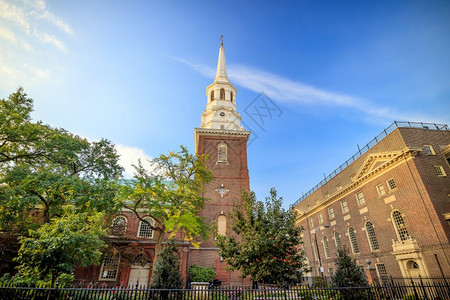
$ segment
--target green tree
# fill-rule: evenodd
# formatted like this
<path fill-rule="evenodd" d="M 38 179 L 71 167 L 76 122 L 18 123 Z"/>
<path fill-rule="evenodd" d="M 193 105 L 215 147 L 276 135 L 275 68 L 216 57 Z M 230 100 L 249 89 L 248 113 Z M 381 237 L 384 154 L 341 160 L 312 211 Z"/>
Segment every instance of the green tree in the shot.
<path fill-rule="evenodd" d="M 117 190 L 116 180 L 122 175 L 122 168 L 118 163 L 118 156 L 113 144 L 106 140 L 91 142 L 70 133 L 62 129 L 53 128 L 40 122 L 32 123 L 30 115 L 32 108 L 32 100 L 19 88 L 16 92 L 0 102 L 0 230 L 26 233 L 29 228 L 36 229 L 39 224 L 47 223 L 55 216 L 61 216 L 63 205 L 70 203 L 80 211 L 95 209 L 99 211 L 115 210 L 116 206 L 114 200 Z"/>
<path fill-rule="evenodd" d="M 30 230 L 30 237 L 21 237 L 20 242 L 21 246 L 18 253 L 19 270 L 18 277 L 33 278 L 37 280 L 44 280 L 49 277 L 53 288 L 57 279 L 63 275 L 71 275 L 76 266 L 98 265 L 102 254 L 101 249 L 106 246 L 102 239 L 107 236 L 107 232 L 103 227 L 104 214 L 93 212 L 77 213 L 67 205 L 61 217 L 56 217 L 36 230 Z"/>
<path fill-rule="evenodd" d="M 186 148 L 181 145 L 181 150 L 177 152 L 172 152 L 168 155 L 163 155 L 151 161 L 152 170 L 145 169 L 139 161 L 139 166 L 135 166 L 136 172 L 132 180 L 123 186 L 119 199 L 123 207 L 132 211 L 141 222 L 146 222 L 156 233 L 156 245 L 154 261 L 158 261 L 162 243 L 165 238 L 181 237 L 195 246 L 199 245 L 199 237 L 206 238 L 208 231 L 208 227 L 198 213 L 208 199 L 203 196 L 204 184 L 212 179 L 211 173 L 206 166 L 207 157 L 190 154 Z M 153 224 L 143 217 L 149 216 L 154 220 Z M 153 272 L 156 265 L 154 263 Z"/>
<path fill-rule="evenodd" d="M 202 267 L 195 264 L 189 267 L 189 275 L 190 275 L 193 282 L 207 282 L 212 283 L 212 282 L 217 274 L 212 268 L 206 267 Z"/>
<path fill-rule="evenodd" d="M 231 270 L 239 270 L 244 277 L 250 276 L 253 281 L 266 283 L 270 282 L 279 284 L 296 282 L 303 272 L 305 267 L 304 254 L 300 247 L 302 243 L 301 236 L 303 229 L 295 225 L 296 213 L 293 209 L 286 210 L 282 208 L 282 198 L 278 198 L 276 190 L 272 188 L 269 195 L 266 199 L 265 203 L 257 201 L 254 193 L 243 193 L 243 206 L 235 206 L 230 216 L 231 220 L 231 228 L 235 235 L 219 236 L 216 243 L 220 250 L 220 254 L 225 260 Z"/>
<path fill-rule="evenodd" d="M 151 288 L 160 289 L 181 289 L 183 285 L 180 269 L 180 259 L 177 253 L 177 248 L 175 244 L 171 241 L 166 244 L 160 253 L 160 258 L 155 262 L 155 266 L 151 281 Z"/>
<path fill-rule="evenodd" d="M 342 249 L 338 249 L 337 256 L 335 260 L 336 271 L 331 277 L 332 284 L 337 287 L 359 287 L 368 286 L 367 280 L 363 270 L 356 265 L 356 260 L 351 258 L 348 253 L 348 249 L 345 247 Z M 345 299 L 361 299 L 362 297 L 361 293 L 363 292 L 356 289 L 351 289 L 349 290 L 342 290 L 343 295 Z"/>

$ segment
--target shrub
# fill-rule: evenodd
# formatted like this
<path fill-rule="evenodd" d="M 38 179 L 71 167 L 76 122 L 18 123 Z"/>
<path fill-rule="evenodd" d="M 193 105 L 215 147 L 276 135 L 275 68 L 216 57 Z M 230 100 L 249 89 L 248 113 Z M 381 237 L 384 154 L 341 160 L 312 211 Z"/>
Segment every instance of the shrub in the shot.
<path fill-rule="evenodd" d="M 195 264 L 189 267 L 189 273 L 193 282 L 207 282 L 211 283 L 215 277 L 216 276 L 216 272 L 211 268 L 202 267 Z"/>

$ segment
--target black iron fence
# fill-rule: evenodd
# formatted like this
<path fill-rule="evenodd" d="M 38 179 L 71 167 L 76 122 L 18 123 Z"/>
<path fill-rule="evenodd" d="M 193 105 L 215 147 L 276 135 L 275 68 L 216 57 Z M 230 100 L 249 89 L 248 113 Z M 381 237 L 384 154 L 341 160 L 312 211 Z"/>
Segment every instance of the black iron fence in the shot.
<path fill-rule="evenodd" d="M 47 299 L 74 299 L 127 300 L 147 299 L 164 300 L 254 300 L 271 299 L 269 300 L 312 299 L 346 300 L 351 299 L 374 300 L 383 299 L 422 300 L 429 299 L 438 300 L 450 299 L 450 288 L 445 280 L 433 282 L 417 282 L 410 279 L 409 284 L 392 282 L 388 284 L 363 287 L 335 287 L 313 288 L 306 285 L 290 287 L 285 289 L 277 288 L 256 289 L 240 288 L 217 287 L 213 289 L 190 289 L 170 290 L 150 289 L 143 287 L 130 288 L 122 287 L 90 287 L 80 288 L 66 287 L 56 288 L 34 287 L 21 287 L 6 285 L 0 287 L 0 299 L 4 300 L 19 299 L 30 299 L 34 300 Z"/>

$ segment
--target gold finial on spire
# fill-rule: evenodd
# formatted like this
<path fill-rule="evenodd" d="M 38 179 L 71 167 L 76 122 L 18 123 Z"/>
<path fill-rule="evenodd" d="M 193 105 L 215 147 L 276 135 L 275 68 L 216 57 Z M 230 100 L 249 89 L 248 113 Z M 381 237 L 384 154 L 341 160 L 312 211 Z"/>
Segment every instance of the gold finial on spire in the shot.
<path fill-rule="evenodd" d="M 221 35 L 220 38 L 221 42 L 221 46 L 223 46 L 223 35 Z"/>

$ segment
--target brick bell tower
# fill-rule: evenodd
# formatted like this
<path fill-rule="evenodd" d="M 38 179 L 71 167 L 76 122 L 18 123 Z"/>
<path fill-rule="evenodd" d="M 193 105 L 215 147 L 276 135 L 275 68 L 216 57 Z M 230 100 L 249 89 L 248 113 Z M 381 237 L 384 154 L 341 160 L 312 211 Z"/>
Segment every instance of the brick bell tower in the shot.
<path fill-rule="evenodd" d="M 237 90 L 230 82 L 227 75 L 224 48 L 222 39 L 218 60 L 216 76 L 213 83 L 206 88 L 207 103 L 206 108 L 201 117 L 201 127 L 195 129 L 195 149 L 197 154 L 206 154 L 210 157 L 207 165 L 213 176 L 213 180 L 205 186 L 204 196 L 210 199 L 200 213 L 207 223 L 216 223 L 217 234 L 225 235 L 229 234 L 229 213 L 235 204 L 242 203 L 241 195 L 243 190 L 249 192 L 249 178 L 247 164 L 247 142 L 250 135 L 250 131 L 245 131 L 241 125 L 241 117 L 236 108 L 236 98 Z M 221 280 L 224 285 L 238 285 L 243 283 L 243 279 L 239 277 L 239 272 L 233 272 L 225 270 L 226 264 L 222 260 L 214 243 L 214 233 L 211 239 L 202 243 L 199 249 L 190 249 L 189 265 L 196 264 L 206 267 L 212 267 L 217 273 L 216 279 Z"/>

